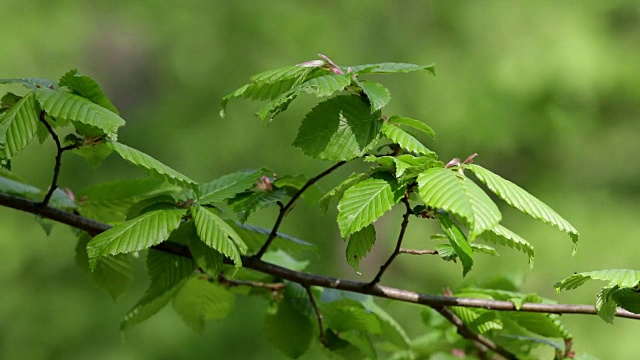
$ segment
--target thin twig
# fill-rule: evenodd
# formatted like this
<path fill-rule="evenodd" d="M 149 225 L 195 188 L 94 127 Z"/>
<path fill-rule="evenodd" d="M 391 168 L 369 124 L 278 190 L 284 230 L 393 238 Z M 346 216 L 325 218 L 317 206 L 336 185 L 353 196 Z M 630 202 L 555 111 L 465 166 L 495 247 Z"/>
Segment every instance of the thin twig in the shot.
<path fill-rule="evenodd" d="M 458 334 L 474 343 L 475 346 L 482 352 L 486 352 L 487 349 L 499 354 L 506 359 L 511 360 L 517 360 L 516 356 L 505 349 L 499 346 L 489 339 L 481 335 L 475 333 L 467 327 L 461 319 L 447 307 L 436 307 L 435 309 L 452 324 L 457 328 Z"/>
<path fill-rule="evenodd" d="M 346 163 L 346 161 L 340 161 L 316 176 L 310 179 L 294 194 L 286 205 L 280 207 L 279 215 L 267 239 L 263 245 L 254 256 L 256 259 L 260 259 L 268 249 L 270 245 L 277 236 L 278 230 L 284 218 L 300 196 L 310 187 L 318 181 Z"/>
<path fill-rule="evenodd" d="M 267 289 L 271 291 L 277 291 L 281 290 L 285 288 L 285 284 L 280 282 L 276 283 L 269 283 L 252 281 L 244 280 L 240 280 L 230 279 L 222 274 L 218 274 L 218 283 L 231 287 L 236 286 L 247 286 L 257 288 L 262 288 Z"/>
<path fill-rule="evenodd" d="M 318 324 L 319 332 L 319 341 L 325 346 L 327 346 L 327 342 L 324 334 L 323 317 L 318 307 L 312 292 L 310 286 L 303 285 L 306 291 L 313 309 L 315 313 Z"/>
<path fill-rule="evenodd" d="M 415 255 L 437 255 L 439 251 L 435 250 L 426 250 L 408 249 L 400 249 L 399 252 L 400 253 Z"/>
<path fill-rule="evenodd" d="M 405 232 L 408 225 L 409 219 L 413 212 L 409 203 L 408 196 L 404 196 L 402 201 L 405 205 L 406 209 L 401 226 L 401 228 L 395 248 L 393 252 L 386 262 L 381 266 L 379 271 L 373 280 L 369 284 L 368 286 L 373 286 L 380 282 L 381 277 L 396 257 L 400 252 L 401 247 Z"/>

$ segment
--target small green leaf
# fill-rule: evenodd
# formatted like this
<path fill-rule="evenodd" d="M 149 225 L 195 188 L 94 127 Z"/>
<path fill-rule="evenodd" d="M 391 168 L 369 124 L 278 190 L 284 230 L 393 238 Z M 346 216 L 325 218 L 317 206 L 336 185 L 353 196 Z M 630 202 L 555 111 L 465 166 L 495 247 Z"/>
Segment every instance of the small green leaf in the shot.
<path fill-rule="evenodd" d="M 481 234 L 480 236 L 487 241 L 516 249 L 528 255 L 530 267 L 533 268 L 534 262 L 535 251 L 533 246 L 523 238 L 501 225 L 498 225 L 492 229 Z"/>
<path fill-rule="evenodd" d="M 259 210 L 276 204 L 286 196 L 286 191 L 282 189 L 278 189 L 273 191 L 264 191 L 260 190 L 241 193 L 228 201 L 234 211 L 238 214 L 239 220 L 244 223 L 252 213 Z"/>
<path fill-rule="evenodd" d="M 427 71 L 434 75 L 435 75 L 435 68 L 433 64 L 429 65 L 420 65 L 405 63 L 400 63 L 386 62 L 388 63 L 367 64 L 363 65 L 351 66 L 352 71 L 358 74 L 364 74 L 369 73 L 380 74 L 403 73 L 408 73 L 418 71 Z"/>
<path fill-rule="evenodd" d="M 579 236 L 578 231 L 568 222 L 547 205 L 530 194 L 515 184 L 505 179 L 478 165 L 472 164 L 469 167 L 480 181 L 481 181 L 493 192 L 510 205 L 527 214 L 535 218 L 553 226 L 560 230 L 569 234 L 574 244 L 574 254 Z"/>
<path fill-rule="evenodd" d="M 372 334 L 381 334 L 382 330 L 380 322 L 376 315 L 370 312 L 359 302 L 349 299 L 343 299 L 326 303 L 321 305 L 321 311 L 325 320 L 326 326 L 340 333 L 354 330 Z"/>
<path fill-rule="evenodd" d="M 65 86 L 74 91 L 74 93 L 90 100 L 96 104 L 116 114 L 120 113 L 106 96 L 96 81 L 87 76 L 80 75 L 77 70 L 74 69 L 65 74 L 59 81 L 59 86 Z"/>
<path fill-rule="evenodd" d="M 139 166 L 150 171 L 151 173 L 160 177 L 171 183 L 185 187 L 192 187 L 197 185 L 197 183 L 186 176 L 169 167 L 150 156 L 140 151 L 123 144 L 114 141 L 109 143 L 113 150 L 125 160 L 137 166 Z"/>
<path fill-rule="evenodd" d="M 414 129 L 422 132 L 428 136 L 432 139 L 435 139 L 435 133 L 433 129 L 422 121 L 417 120 L 410 118 L 394 115 L 389 118 L 387 122 L 391 124 L 398 125 L 403 125 Z"/>
<path fill-rule="evenodd" d="M 373 225 L 367 225 L 367 226 L 354 233 L 349 237 L 349 241 L 346 250 L 346 256 L 348 264 L 359 274 L 361 274 L 359 266 L 361 260 L 368 254 L 376 240 L 376 233 Z"/>
<path fill-rule="evenodd" d="M 616 286 L 628 288 L 637 286 L 640 282 L 640 271 L 627 269 L 610 269 L 605 270 L 577 273 L 572 275 L 553 285 L 559 293 L 562 289 L 570 290 L 574 289 L 582 285 L 590 279 L 608 281 L 610 286 Z"/>
<path fill-rule="evenodd" d="M 230 312 L 233 306 L 235 300 L 234 295 L 222 286 L 211 283 L 203 279 L 196 277 L 191 277 L 179 290 L 173 299 L 173 306 L 176 311 L 182 318 L 197 334 L 203 334 L 205 327 L 207 321 L 226 317 Z"/>
<path fill-rule="evenodd" d="M 0 150 L 4 150 L 0 154 L 0 161 L 5 162 L 12 159 L 16 154 L 27 146 L 36 135 L 39 121 L 39 110 L 35 100 L 35 96 L 32 91 L 21 99 L 0 117 Z"/>
<path fill-rule="evenodd" d="M 125 121 L 117 114 L 80 96 L 60 90 L 53 90 L 46 88 L 36 89 L 36 97 L 43 110 L 53 117 L 76 121 L 80 123 L 92 126 L 101 129 L 107 136 L 110 140 L 117 140 L 117 129 L 124 125 Z"/>
<path fill-rule="evenodd" d="M 304 354 L 308 349 L 313 335 L 313 324 L 310 318 L 300 311 L 293 305 L 289 301 L 285 300 L 280 303 L 277 310 L 274 314 L 267 314 L 265 318 L 265 332 L 270 342 L 279 350 L 287 356 L 294 359 L 298 358 Z"/>
<path fill-rule="evenodd" d="M 141 323 L 157 313 L 169 303 L 187 280 L 182 280 L 181 282 L 163 291 L 148 291 L 143 296 L 125 316 L 120 326 L 123 331 Z"/>
<path fill-rule="evenodd" d="M 495 204 L 479 186 L 469 179 L 455 170 L 443 168 L 433 168 L 427 170 L 418 176 L 419 194 L 425 205 L 438 209 L 442 209 L 457 215 L 466 221 L 470 229 L 469 242 L 483 232 L 494 228 L 501 221 L 501 213 Z"/>
<path fill-rule="evenodd" d="M 330 205 L 335 201 L 342 198 L 343 194 L 348 188 L 369 177 L 369 173 L 353 173 L 350 175 L 337 186 L 328 192 L 320 199 L 319 203 L 320 207 L 324 213 L 326 213 Z"/>
<path fill-rule="evenodd" d="M 361 156 L 374 145 L 380 131 L 382 123 L 379 113 L 371 113 L 368 104 L 356 95 L 334 97 L 319 104 L 308 113 L 303 120 L 293 145 L 299 148 L 306 154 L 315 158 L 338 161 L 343 160 L 349 160 Z"/>
<path fill-rule="evenodd" d="M 351 76 L 349 75 L 328 74 L 328 75 L 319 76 L 308 80 L 292 89 L 292 91 L 303 92 L 314 95 L 317 97 L 324 97 L 329 96 L 341 90 L 350 85 L 351 81 Z"/>
<path fill-rule="evenodd" d="M 571 339 L 572 336 L 560 321 L 560 316 L 556 314 L 540 313 L 510 312 L 506 315 L 511 321 L 515 321 L 519 325 L 531 332 L 545 337 Z"/>
<path fill-rule="evenodd" d="M 98 258 L 109 254 L 112 255 L 143 250 L 160 243 L 167 239 L 170 233 L 178 227 L 181 219 L 186 214 L 186 209 L 174 209 L 170 210 L 159 210 L 147 213 L 138 217 L 115 226 L 108 230 L 95 236 L 88 244 L 88 252 L 91 269 L 95 269 Z"/>
<path fill-rule="evenodd" d="M 397 144 L 402 148 L 410 152 L 413 152 L 418 154 L 427 155 L 433 154 L 433 152 L 427 148 L 419 141 L 414 137 L 395 125 L 385 122 L 382 127 L 382 132 L 388 139 Z"/>
<path fill-rule="evenodd" d="M 295 78 L 300 78 L 308 73 L 309 69 L 301 66 L 294 65 L 268 70 L 254 75 L 249 79 L 254 83 L 261 84 L 268 83 L 272 83 L 284 80 Z"/>
<path fill-rule="evenodd" d="M 475 243 L 471 243 L 470 245 L 474 252 L 478 252 L 494 256 L 499 256 L 498 252 L 492 247 L 488 245 L 484 244 Z"/>
<path fill-rule="evenodd" d="M 230 258 L 234 263 L 236 268 L 239 268 L 242 264 L 240 256 L 246 253 L 247 249 L 246 245 L 232 227 L 221 218 L 207 209 L 201 206 L 195 206 L 191 208 L 191 213 L 193 217 L 197 233 L 200 238 L 205 244 Z"/>
<path fill-rule="evenodd" d="M 394 193 L 391 186 L 387 181 L 380 179 L 367 179 L 351 187 L 345 191 L 343 196 L 338 205 L 338 209 L 339 213 L 337 219 L 342 238 L 345 238 L 372 223 L 393 207 L 396 201 Z"/>
<path fill-rule="evenodd" d="M 96 168 L 107 157 L 113 153 L 113 149 L 108 143 L 101 142 L 101 143 L 89 145 L 84 145 L 71 151 L 73 153 L 84 158 L 87 162 L 92 168 Z"/>
<path fill-rule="evenodd" d="M 391 98 L 390 91 L 380 83 L 373 81 L 368 81 L 364 80 L 362 81 L 358 81 L 358 86 L 360 86 L 367 97 L 369 101 L 371 108 L 371 113 L 381 109 L 388 104 Z"/>
<path fill-rule="evenodd" d="M 463 276 L 465 276 L 471 269 L 473 265 L 473 251 L 467 239 L 462 232 L 451 220 L 446 214 L 440 214 L 438 217 L 441 227 L 448 239 L 454 251 L 460 260 L 463 266 Z"/>
<path fill-rule="evenodd" d="M 254 187 L 260 176 L 260 171 L 240 171 L 235 173 L 229 174 L 207 183 L 200 185 L 200 193 L 199 204 L 211 204 L 220 202 L 232 198 L 238 194 L 251 188 Z"/>
<path fill-rule="evenodd" d="M 609 323 L 613 323 L 615 317 L 616 309 L 616 304 L 613 300 L 609 298 L 609 293 L 612 289 L 609 287 L 604 287 L 598 292 L 596 299 L 596 304 L 595 306 L 598 314 L 605 322 Z"/>

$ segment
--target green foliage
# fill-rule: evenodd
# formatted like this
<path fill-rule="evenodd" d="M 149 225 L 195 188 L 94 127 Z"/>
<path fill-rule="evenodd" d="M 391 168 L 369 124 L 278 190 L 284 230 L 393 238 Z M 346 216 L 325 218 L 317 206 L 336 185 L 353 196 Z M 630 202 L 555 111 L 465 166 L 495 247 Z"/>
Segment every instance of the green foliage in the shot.
<path fill-rule="evenodd" d="M 240 237 L 230 225 L 211 211 L 201 206 L 196 206 L 190 209 L 198 235 L 205 244 L 230 258 L 234 263 L 236 267 L 240 267 L 242 263 L 240 256 L 246 253 L 247 249 L 246 245 Z"/>
<path fill-rule="evenodd" d="M 210 320 L 223 318 L 227 316 L 231 310 L 234 302 L 234 295 L 220 285 L 210 283 L 204 279 L 195 276 L 188 279 L 185 283 L 179 290 L 173 299 L 173 306 L 176 311 L 191 328 L 198 333 L 203 334 L 206 322 Z"/>
<path fill-rule="evenodd" d="M 360 262 L 370 251 L 376 239 L 376 235 L 375 228 L 370 224 L 354 233 L 349 236 L 348 245 L 346 251 L 346 259 L 350 266 L 360 275 L 360 270 L 359 266 Z"/>
<path fill-rule="evenodd" d="M 342 237 L 344 238 L 362 229 L 382 216 L 385 212 L 389 211 L 398 200 L 395 195 L 391 184 L 383 179 L 367 179 L 347 189 L 342 197 L 338 205 L 338 223 Z"/>
<path fill-rule="evenodd" d="M 0 162 L 3 164 L 12 159 L 14 155 L 27 146 L 31 140 L 35 137 L 39 120 L 39 112 L 36 104 L 34 92 L 30 92 L 14 104 L 9 110 L 4 113 L 0 119 L 0 151 Z"/>
<path fill-rule="evenodd" d="M 292 299 L 287 297 L 275 307 L 275 311 L 273 310 L 265 316 L 264 323 L 267 337 L 272 344 L 279 350 L 290 358 L 298 358 L 304 354 L 310 346 L 313 334 L 313 324 L 309 316 L 296 307 L 292 302 Z"/>

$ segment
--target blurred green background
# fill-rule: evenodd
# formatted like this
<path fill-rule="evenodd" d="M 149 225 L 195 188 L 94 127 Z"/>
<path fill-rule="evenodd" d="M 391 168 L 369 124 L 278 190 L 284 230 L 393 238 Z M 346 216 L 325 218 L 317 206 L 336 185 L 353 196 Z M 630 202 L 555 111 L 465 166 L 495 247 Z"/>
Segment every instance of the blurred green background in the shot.
<path fill-rule="evenodd" d="M 525 255 L 503 248 L 500 257 L 478 257 L 474 271 L 463 280 L 459 264 L 444 263 L 432 257 L 401 256 L 382 281 L 422 292 L 441 293 L 443 288 L 485 282 L 502 273 L 522 280 L 524 292 L 535 292 L 562 302 L 593 304 L 598 283 L 556 296 L 552 284 L 574 272 L 612 268 L 638 268 L 640 196 L 640 140 L 640 1 L 631 1 L 353 1 L 104 1 L 31 1 L 3 0 L 0 21 L 1 42 L 0 77 L 46 77 L 56 79 L 73 67 L 97 79 L 128 122 L 119 140 L 150 154 L 200 182 L 240 169 L 267 166 L 280 174 L 316 174 L 330 164 L 306 158 L 291 145 L 302 117 L 315 101 L 306 97 L 267 127 L 252 115 L 259 105 L 243 101 L 231 102 L 227 119 L 218 118 L 218 99 L 246 82 L 250 75 L 264 70 L 315 59 L 317 53 L 326 54 L 341 66 L 387 61 L 436 64 L 437 76 L 416 74 L 377 78 L 393 90 L 389 112 L 426 120 L 438 133 L 437 141 L 427 144 L 446 161 L 478 152 L 477 162 L 520 184 L 560 212 L 580 230 L 582 235 L 577 255 L 572 257 L 569 236 L 505 208 L 505 223 L 537 246 L 536 266 L 530 272 Z M 121 337 L 119 321 L 144 290 L 146 280 L 141 266 L 136 284 L 115 304 L 108 295 L 93 287 L 74 263 L 75 241 L 69 229 L 59 225 L 48 238 L 28 214 L 0 208 L 0 359 L 179 359 L 184 358 L 283 359 L 262 336 L 265 300 L 239 298 L 230 319 L 211 323 L 203 336 L 194 335 L 170 308 Z M 377 226 L 380 237 L 360 276 L 347 267 L 333 212 L 325 216 L 302 204 L 287 220 L 282 230 L 321 246 L 310 268 L 319 273 L 368 281 L 391 251 L 399 225 L 400 213 L 392 212 Z M 618 318 L 612 327 L 593 316 L 566 316 L 562 318 L 576 337 L 575 348 L 605 359 L 632 359 L 638 354 L 639 323 Z M 94 172 L 79 157 L 65 156 L 60 184 L 75 190 L 96 182 L 141 176 L 142 172 L 111 158 Z M 14 171 L 42 188 L 50 181 L 54 148 L 50 142 L 42 146 L 34 144 L 14 160 Z M 420 307 L 383 302 L 415 338 L 426 329 L 417 319 Z M 408 242 L 416 247 L 429 247 L 430 227 L 415 222 L 409 229 Z M 319 184 L 325 191 L 356 168 L 352 165 Z M 257 224 L 268 225 L 275 219 L 274 211 L 264 211 L 253 218 Z M 304 358 L 324 358 L 317 345 Z"/>

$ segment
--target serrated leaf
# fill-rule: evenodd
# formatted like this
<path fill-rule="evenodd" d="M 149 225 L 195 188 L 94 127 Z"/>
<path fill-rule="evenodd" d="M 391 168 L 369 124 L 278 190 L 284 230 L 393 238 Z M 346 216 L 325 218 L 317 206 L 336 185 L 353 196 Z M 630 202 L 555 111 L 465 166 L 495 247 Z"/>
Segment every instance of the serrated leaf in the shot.
<path fill-rule="evenodd" d="M 147 213 L 133 219 L 117 225 L 94 237 L 88 244 L 88 252 L 91 269 L 94 270 L 99 257 L 104 256 L 108 254 L 112 255 L 143 250 L 160 243 L 167 239 L 170 233 L 180 225 L 180 219 L 186 214 L 186 209 L 174 209 L 170 210 L 159 210 Z"/>
<path fill-rule="evenodd" d="M 0 160 L 4 162 L 11 159 L 20 151 L 27 146 L 36 135 L 39 121 L 39 111 L 35 99 L 34 93 L 30 92 L 21 99 L 0 117 L 0 150 L 3 150 L 0 154 Z"/>
<path fill-rule="evenodd" d="M 88 274 L 91 282 L 100 288 L 108 292 L 115 301 L 124 293 L 131 283 L 133 279 L 133 269 L 130 254 L 124 254 L 100 258 L 97 262 L 96 269 L 92 272 L 89 268 L 89 261 L 87 253 L 87 245 L 91 238 L 84 232 L 79 238 L 76 248 L 76 262 L 80 268 Z"/>
<path fill-rule="evenodd" d="M 474 252 L 478 252 L 494 256 L 499 256 L 498 252 L 492 247 L 488 245 L 484 244 L 475 243 L 471 243 L 470 245 Z"/>
<path fill-rule="evenodd" d="M 312 157 L 327 160 L 349 160 L 361 156 L 374 145 L 380 131 L 382 122 L 379 113 L 371 113 L 368 105 L 358 95 L 347 95 L 334 97 L 319 104 L 308 113 L 303 120 L 293 145 L 299 148 L 306 154 Z"/>
<path fill-rule="evenodd" d="M 272 83 L 288 79 L 297 78 L 305 75 L 309 72 L 309 68 L 304 67 L 296 65 L 291 65 L 293 66 L 289 66 L 268 70 L 254 75 L 250 78 L 251 82 L 256 83 Z"/>
<path fill-rule="evenodd" d="M 533 269 L 535 252 L 534 247 L 522 237 L 501 225 L 498 225 L 492 229 L 481 234 L 480 236 L 487 241 L 516 249 L 528 255 L 530 267 Z"/>
<path fill-rule="evenodd" d="M 531 332 L 545 337 L 571 339 L 572 336 L 560 321 L 560 316 L 556 314 L 540 313 L 514 312 L 510 312 L 504 315 L 512 321 L 514 321 L 519 325 Z"/>
<path fill-rule="evenodd" d="M 208 273 L 215 276 L 219 274 L 222 271 L 224 263 L 224 256 L 219 252 L 206 245 L 206 244 L 197 237 L 189 242 L 189 248 L 194 260 L 199 267 Z M 195 235 L 195 228 L 194 233 Z"/>
<path fill-rule="evenodd" d="M 79 156 L 83 157 L 92 168 L 96 168 L 99 164 L 113 152 L 113 148 L 109 144 L 103 143 L 91 145 L 84 145 L 72 150 L 71 152 Z"/>
<path fill-rule="evenodd" d="M 324 214 L 326 213 L 330 205 L 335 201 L 341 198 L 346 190 L 350 187 L 363 180 L 369 177 L 369 174 L 365 173 L 353 173 L 350 175 L 338 185 L 334 188 L 325 194 L 319 201 L 319 205 Z"/>
<path fill-rule="evenodd" d="M 238 194 L 253 187 L 260 177 L 260 171 L 240 171 L 234 173 L 222 176 L 219 178 L 210 182 L 200 185 L 200 193 L 199 204 L 211 204 L 223 201 L 232 198 Z"/>
<path fill-rule="evenodd" d="M 269 102 L 259 109 L 259 111 L 255 114 L 264 122 L 269 122 L 273 120 L 277 115 L 285 111 L 293 100 L 294 100 L 299 96 L 300 92 L 296 91 L 289 91 Z"/>
<path fill-rule="evenodd" d="M 473 265 L 473 251 L 467 239 L 462 232 L 451 220 L 446 214 L 440 214 L 438 217 L 441 227 L 455 253 L 461 261 L 463 268 L 463 276 L 465 276 L 471 269 Z"/>
<path fill-rule="evenodd" d="M 117 140 L 117 129 L 124 125 L 125 121 L 117 114 L 80 96 L 65 91 L 44 88 L 36 90 L 36 97 L 42 108 L 51 116 L 58 118 L 75 121 L 101 129 L 107 136 L 110 140 Z"/>
<path fill-rule="evenodd" d="M 563 218 L 547 205 L 515 184 L 478 165 L 472 164 L 468 166 L 474 173 L 478 179 L 484 183 L 490 190 L 510 205 L 536 219 L 553 226 L 560 230 L 569 234 L 574 244 L 574 252 L 578 241 L 579 233 L 568 221 Z"/>
<path fill-rule="evenodd" d="M 432 139 L 435 139 L 435 131 L 429 126 L 423 122 L 415 119 L 394 115 L 389 118 L 387 122 L 391 124 L 399 125 L 403 125 L 414 129 L 422 132 L 428 136 Z"/>
<path fill-rule="evenodd" d="M 616 304 L 622 308 L 634 313 L 640 314 L 640 294 L 635 287 L 633 288 L 619 288 L 616 286 L 613 291 L 610 291 L 609 296 Z"/>
<path fill-rule="evenodd" d="M 197 183 L 186 176 L 171 168 L 150 156 L 138 150 L 114 141 L 109 143 L 113 150 L 125 160 L 137 166 L 139 166 L 150 171 L 151 173 L 160 177 L 171 183 L 185 187 L 192 187 L 197 185 Z"/>
<path fill-rule="evenodd" d="M 198 236 L 205 244 L 230 258 L 234 263 L 236 268 L 239 268 L 242 264 L 240 256 L 246 253 L 247 246 L 233 228 L 221 218 L 207 209 L 201 206 L 193 206 L 191 211 Z"/>
<path fill-rule="evenodd" d="M 181 282 L 163 291 L 148 291 L 134 306 L 125 316 L 120 326 L 123 331 L 141 323 L 157 313 L 169 303 L 187 280 L 182 280 Z"/>
<path fill-rule="evenodd" d="M 191 277 L 179 290 L 173 299 L 173 306 L 176 311 L 182 318 L 197 334 L 203 334 L 205 327 L 207 321 L 226 317 L 230 312 L 233 306 L 235 300 L 234 295 L 222 286 L 218 285 L 196 277 Z"/>
<path fill-rule="evenodd" d="M 294 91 L 299 91 L 314 95 L 317 97 L 324 97 L 329 96 L 339 91 L 344 90 L 344 88 L 350 85 L 351 81 L 351 75 L 328 74 L 312 78 L 291 89 Z"/>
<path fill-rule="evenodd" d="M 238 213 L 239 220 L 244 223 L 252 213 L 259 210 L 275 204 L 286 196 L 286 191 L 282 189 L 278 189 L 273 191 L 254 191 L 242 193 L 229 201 L 229 203 L 234 211 Z"/>
<path fill-rule="evenodd" d="M 368 254 L 376 240 L 376 231 L 372 224 L 367 226 L 352 234 L 349 238 L 346 250 L 346 259 L 350 266 L 359 274 L 361 274 L 359 266 L 361 260 Z"/>
<path fill-rule="evenodd" d="M 433 152 L 427 148 L 417 139 L 400 128 L 392 124 L 385 122 L 382 126 L 382 132 L 388 139 L 397 144 L 402 148 L 410 152 L 425 155 L 433 154 Z"/>
<path fill-rule="evenodd" d="M 395 197 L 391 186 L 387 181 L 380 179 L 367 179 L 351 187 L 345 191 L 343 196 L 338 205 L 338 215 L 337 219 L 342 238 L 345 238 L 372 223 L 383 215 L 387 211 L 391 209 L 395 203 Z"/>
<path fill-rule="evenodd" d="M 19 84 L 29 89 L 52 88 L 58 87 L 54 81 L 48 79 L 40 78 L 6 78 L 4 79 L 0 79 L 0 84 Z"/>
<path fill-rule="evenodd" d="M 576 288 L 582 285 L 590 279 L 608 281 L 610 286 L 616 285 L 620 287 L 636 287 L 640 282 L 640 271 L 627 269 L 610 269 L 605 270 L 577 273 L 572 275 L 553 285 L 559 293 L 562 289 L 571 290 Z"/>
<path fill-rule="evenodd" d="M 407 73 L 424 70 L 429 72 L 435 76 L 435 68 L 433 64 L 429 65 L 420 65 L 405 63 L 400 63 L 386 62 L 388 63 L 367 64 L 363 65 L 351 66 L 352 71 L 358 74 L 372 73 L 377 74 L 403 73 Z"/>
<path fill-rule="evenodd" d="M 503 329 L 503 324 L 498 318 L 496 313 L 488 310 L 477 308 L 455 307 L 451 307 L 451 309 L 465 324 L 469 328 L 476 333 L 483 334 L 493 330 L 499 330 Z"/>
<path fill-rule="evenodd" d="M 381 324 L 382 332 L 385 340 L 390 342 L 400 349 L 410 349 L 410 339 L 400 324 L 383 309 L 374 303 L 373 298 L 369 297 L 363 303 L 366 309 L 376 315 Z"/>
<path fill-rule="evenodd" d="M 388 104 L 391 98 L 390 91 L 380 83 L 373 81 L 362 80 L 364 81 L 358 81 L 357 85 L 361 88 L 368 99 L 371 107 L 371 113 L 381 109 Z"/>
<path fill-rule="evenodd" d="M 310 318 L 301 312 L 293 305 L 287 301 L 282 301 L 278 307 L 277 311 L 273 314 L 267 314 L 265 318 L 265 332 L 269 340 L 276 348 L 287 356 L 294 359 L 303 355 L 307 350 L 311 342 L 313 335 L 313 325 Z"/>
<path fill-rule="evenodd" d="M 59 81 L 59 86 L 65 86 L 74 91 L 74 93 L 90 100 L 96 104 L 116 114 L 120 113 L 106 96 L 96 81 L 87 76 L 80 75 L 77 70 L 74 69 L 65 74 Z"/>
<path fill-rule="evenodd" d="M 464 219 L 470 228 L 469 241 L 471 241 L 478 235 L 497 226 L 501 219 L 501 213 L 495 204 L 481 188 L 472 181 L 454 170 L 442 168 L 433 168 L 427 170 L 418 176 L 419 194 L 425 205 L 450 212 Z"/>
<path fill-rule="evenodd" d="M 365 308 L 361 303 L 350 299 L 343 299 L 327 303 L 321 304 L 321 312 L 325 320 L 326 326 L 340 333 L 354 330 L 372 334 L 382 334 L 382 329 L 379 319 Z"/>
<path fill-rule="evenodd" d="M 611 288 L 605 287 L 600 290 L 597 295 L 595 307 L 600 318 L 602 318 L 605 322 L 609 323 L 613 323 L 615 317 L 616 309 L 616 303 L 610 299 L 608 295 Z"/>

